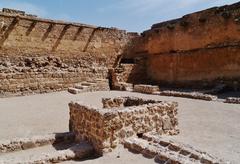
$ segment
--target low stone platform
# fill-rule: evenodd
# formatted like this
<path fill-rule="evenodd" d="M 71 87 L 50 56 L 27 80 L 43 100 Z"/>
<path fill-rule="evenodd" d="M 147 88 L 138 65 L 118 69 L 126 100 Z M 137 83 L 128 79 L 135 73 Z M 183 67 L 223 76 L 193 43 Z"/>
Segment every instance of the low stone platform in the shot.
<path fill-rule="evenodd" d="M 147 132 L 155 132 L 160 135 L 165 134 L 171 135 L 175 135 L 179 133 L 179 131 L 177 127 L 178 123 L 177 114 L 177 102 L 162 102 L 151 100 L 146 100 L 138 98 L 126 97 L 119 97 L 114 99 L 103 99 L 103 108 L 98 108 L 93 106 L 87 105 L 81 102 L 73 102 L 69 104 L 70 112 L 70 129 L 76 136 L 76 141 L 86 140 L 93 144 L 94 148 L 99 154 L 110 151 L 118 145 L 123 139 L 128 137 L 142 135 Z"/>
<path fill-rule="evenodd" d="M 75 137 L 73 133 L 61 133 L 57 134 L 51 134 L 39 136 L 35 136 L 27 138 L 19 138 L 8 140 L 1 140 L 0 143 L 0 153 L 14 152 L 15 151 L 24 150 L 36 147 L 38 147 L 51 144 L 63 143 L 73 142 Z"/>
<path fill-rule="evenodd" d="M 87 157 L 91 157 L 94 153 L 93 147 L 90 144 L 82 142 L 83 143 L 73 144 L 64 144 L 48 145 L 40 147 L 33 148 L 28 150 L 19 151 L 19 152 L 8 153 L 1 155 L 0 156 L 0 163 L 3 164 L 36 164 L 53 163 L 57 163 L 65 161 L 80 159 L 83 159 Z"/>
<path fill-rule="evenodd" d="M 157 94 L 159 91 L 159 87 L 158 86 L 148 85 L 138 84 L 140 85 L 134 85 L 133 91 L 136 92 L 150 94 Z"/>
<path fill-rule="evenodd" d="M 212 95 L 200 93 L 198 92 L 186 92 L 170 91 L 161 91 L 159 94 L 163 96 L 166 96 L 181 97 L 195 99 L 199 99 L 209 101 L 217 100 L 217 97 Z"/>
<path fill-rule="evenodd" d="M 132 83 L 120 82 L 116 83 L 118 84 L 114 84 L 113 89 L 113 90 L 126 91 L 133 91 L 133 84 Z"/>
<path fill-rule="evenodd" d="M 199 92 L 188 92 L 180 91 L 164 90 L 160 90 L 158 86 L 152 85 L 146 85 L 142 84 L 134 85 L 133 87 L 133 84 L 127 83 L 122 82 L 122 83 L 119 82 L 117 86 L 113 86 L 115 87 L 114 89 L 122 91 L 131 91 L 140 93 L 157 95 L 166 96 L 178 97 L 196 99 L 210 101 L 214 101 L 218 99 L 218 97 L 210 94 L 207 94 Z M 236 98 L 235 101 L 236 103 Z M 233 99 L 232 100 L 233 102 Z"/>

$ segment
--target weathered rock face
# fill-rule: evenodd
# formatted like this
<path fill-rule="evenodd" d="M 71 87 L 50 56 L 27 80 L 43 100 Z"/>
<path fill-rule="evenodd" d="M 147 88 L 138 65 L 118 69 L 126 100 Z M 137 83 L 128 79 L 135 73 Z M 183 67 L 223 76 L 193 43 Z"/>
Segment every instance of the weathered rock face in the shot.
<path fill-rule="evenodd" d="M 150 79 L 148 83 L 159 84 L 168 84 L 176 86 L 181 86 L 202 87 L 215 85 L 217 83 L 224 83 L 233 88 L 235 87 L 236 82 L 239 90 L 240 68 L 240 30 L 239 32 L 240 2 L 229 6 L 217 7 L 184 16 L 182 18 L 157 24 L 153 25 L 151 29 L 142 33 L 142 37 L 136 37 L 129 52 L 124 58 L 132 59 L 144 55 L 147 59 L 147 70 L 145 75 Z"/>
<path fill-rule="evenodd" d="M 84 80 L 93 80 L 97 78 L 104 79 L 108 79 L 108 69 L 114 65 L 118 55 L 122 54 L 127 43 L 132 36 L 125 31 L 112 28 L 105 28 L 92 26 L 83 24 L 71 23 L 42 19 L 21 12 L 4 9 L 4 12 L 0 12 L 0 78 L 1 78 L 0 87 L 1 95 L 12 94 L 22 94 L 34 92 L 46 92 L 54 90 L 60 90 L 64 89 Z"/>
<path fill-rule="evenodd" d="M 125 138 L 139 135 L 140 137 L 143 133 L 150 132 L 155 132 L 158 134 L 165 134 L 174 135 L 180 133 L 177 127 L 178 123 L 177 114 L 177 103 L 173 102 L 155 102 L 151 100 L 144 100 L 135 98 L 125 97 L 124 98 L 108 99 L 103 100 L 104 109 L 93 107 L 94 106 L 83 105 L 83 103 L 73 103 L 73 102 L 69 104 L 70 110 L 70 131 L 74 132 L 76 136 L 76 141 L 86 140 L 92 143 L 98 153 L 102 153 L 110 150 L 114 148 Z"/>

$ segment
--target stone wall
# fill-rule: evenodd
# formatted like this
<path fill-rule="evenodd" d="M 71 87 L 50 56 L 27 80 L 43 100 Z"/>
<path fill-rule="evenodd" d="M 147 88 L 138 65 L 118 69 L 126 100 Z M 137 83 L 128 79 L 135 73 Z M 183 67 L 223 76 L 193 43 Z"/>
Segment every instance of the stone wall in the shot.
<path fill-rule="evenodd" d="M 128 98 L 118 98 L 113 100 L 109 99 L 103 100 L 104 107 L 108 108 L 99 108 L 82 104 L 84 103 L 73 102 L 69 104 L 70 110 L 70 131 L 74 132 L 76 136 L 76 141 L 86 140 L 93 144 L 97 152 L 101 154 L 114 148 L 125 138 L 133 136 L 140 136 L 144 133 L 152 131 L 161 134 L 165 134 L 174 135 L 179 133 L 179 130 L 177 129 L 178 121 L 176 117 L 177 113 L 177 103 L 165 102 L 161 102 L 145 101 L 141 99 L 132 98 L 126 97 Z"/>
<path fill-rule="evenodd" d="M 136 57 L 132 62 L 134 63 L 124 63 L 122 60 L 118 66 L 110 71 L 110 75 L 111 79 L 112 89 L 130 91 L 132 91 L 133 87 L 131 85 L 146 83 L 150 82 L 149 81 L 147 74 L 146 58 L 144 57 Z"/>
<path fill-rule="evenodd" d="M 135 58 L 143 55 L 147 56 L 147 75 L 149 79 L 148 83 L 159 84 L 163 85 L 168 84 L 172 86 L 181 86 L 202 87 L 215 85 L 217 83 L 224 83 L 233 88 L 239 88 L 240 70 L 240 2 L 229 6 L 217 7 L 202 11 L 183 16 L 184 17 L 178 19 L 160 23 L 153 25 L 151 29 L 142 33 L 141 37 L 136 37 L 129 53 L 125 55 L 125 58 Z"/>
<path fill-rule="evenodd" d="M 125 31 L 114 28 L 107 28 L 99 27 L 77 23 L 64 22 L 38 18 L 34 16 L 23 13 L 19 11 L 14 12 L 11 10 L 4 9 L 5 12 L 0 12 L 0 75 L 1 79 L 0 86 L 1 95 L 10 94 L 21 94 L 33 92 L 46 92 L 54 90 L 61 90 L 73 85 L 74 83 L 79 82 L 83 79 L 87 78 L 91 80 L 97 78 L 108 79 L 108 69 L 113 67 L 118 56 L 124 52 L 124 49 L 129 40 L 133 36 Z M 57 88 L 52 89 L 51 85 Z"/>

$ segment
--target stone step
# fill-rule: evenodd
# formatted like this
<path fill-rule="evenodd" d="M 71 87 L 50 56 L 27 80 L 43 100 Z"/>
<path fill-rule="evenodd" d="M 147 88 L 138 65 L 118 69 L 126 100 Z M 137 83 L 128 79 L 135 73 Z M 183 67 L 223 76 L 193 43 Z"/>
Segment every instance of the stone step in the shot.
<path fill-rule="evenodd" d="M 94 80 L 97 82 L 108 82 L 110 80 L 106 79 L 100 79 L 98 78 Z"/>
<path fill-rule="evenodd" d="M 95 80 L 88 80 L 85 82 L 95 84 L 98 82 Z"/>
<path fill-rule="evenodd" d="M 75 138 L 75 136 L 73 133 L 69 132 L 65 133 L 53 134 L 42 135 L 40 136 L 36 136 L 25 138 L 19 138 L 8 140 L 1 140 L 0 143 L 0 153 L 4 153 L 17 151 L 22 150 L 30 149 L 36 147 L 38 147 L 46 145 L 50 145 L 54 143 L 56 144 L 59 143 L 66 143 L 73 142 Z"/>
<path fill-rule="evenodd" d="M 94 80 L 84 81 L 80 83 L 75 84 L 73 87 L 68 88 L 68 92 L 73 94 L 77 94 L 86 92 L 99 91 L 110 90 L 109 86 L 108 81 L 107 79 L 96 79 Z"/>
<path fill-rule="evenodd" d="M 74 84 L 74 88 L 81 90 L 85 90 L 89 88 L 91 86 L 86 86 L 79 84 L 75 85 Z"/>
<path fill-rule="evenodd" d="M 71 87 L 69 89 L 68 87 L 68 92 L 72 94 L 78 94 L 83 92 L 82 89 L 79 89 Z"/>
<path fill-rule="evenodd" d="M 87 87 L 94 85 L 96 83 L 83 82 L 80 84 L 83 86 L 89 86 Z"/>
<path fill-rule="evenodd" d="M 134 137 L 126 139 L 124 142 L 124 146 L 130 150 L 131 151 L 143 154 L 143 156 L 150 158 L 153 158 L 160 163 L 194 163 L 211 164 L 215 163 L 216 164 L 220 164 L 229 163 L 226 161 L 224 161 L 210 155 L 205 152 L 200 151 L 195 149 L 190 146 L 178 143 L 160 136 L 151 135 L 147 134 L 143 134 L 143 138 L 134 138 Z"/>
<path fill-rule="evenodd" d="M 214 157 L 207 153 L 199 150 L 197 150 L 192 147 L 188 145 L 183 144 L 176 141 L 171 140 L 160 136 L 161 135 L 154 135 L 149 133 L 145 133 L 144 135 L 143 133 L 143 139 L 147 141 L 152 144 L 156 144 L 161 147 L 164 147 L 167 151 L 177 153 L 183 156 L 187 157 L 196 161 L 200 163 L 227 163 L 223 161 L 215 157 Z"/>
<path fill-rule="evenodd" d="M 80 84 L 75 84 L 73 88 L 80 89 L 80 90 L 85 88 Z"/>
<path fill-rule="evenodd" d="M 124 147 L 128 148 L 131 151 L 135 153 L 140 153 L 144 156 L 148 158 L 153 158 L 156 162 L 161 163 L 174 163 L 178 164 L 182 163 L 186 163 L 191 164 L 196 163 L 198 162 L 194 159 L 189 158 L 176 152 L 172 151 L 170 151 L 166 148 L 157 144 L 153 144 L 149 142 L 146 140 L 138 138 L 129 138 L 124 140 Z"/>
<path fill-rule="evenodd" d="M 60 144 L 48 145 L 41 147 L 15 152 L 0 154 L 0 163 L 3 164 L 15 164 L 19 163 L 24 164 L 29 164 L 50 163 L 55 163 L 70 160 L 76 159 L 80 159 L 92 156 L 94 153 L 93 147 L 92 146 L 88 144 L 83 142 L 84 143 L 74 144 Z"/>
<path fill-rule="evenodd" d="M 139 85 L 134 85 L 133 90 L 135 92 L 143 93 L 148 94 L 152 94 L 156 92 L 159 92 L 159 87 L 157 86 L 152 85 L 148 85 L 138 84 Z"/>

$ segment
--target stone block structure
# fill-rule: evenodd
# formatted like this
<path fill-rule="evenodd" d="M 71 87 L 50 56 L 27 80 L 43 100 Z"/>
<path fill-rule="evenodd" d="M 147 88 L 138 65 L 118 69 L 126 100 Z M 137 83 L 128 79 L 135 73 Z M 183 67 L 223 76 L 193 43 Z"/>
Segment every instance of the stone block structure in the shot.
<path fill-rule="evenodd" d="M 135 37 L 128 49 L 127 53 L 123 57 L 122 63 L 119 65 L 127 65 L 126 61 L 135 61 L 138 58 L 144 58 L 144 63 L 145 71 L 135 71 L 142 68 L 144 64 L 138 64 L 134 62 L 134 66 L 130 72 L 126 68 L 123 73 L 121 73 L 124 78 L 126 74 L 131 76 L 126 80 L 121 82 L 129 82 L 129 79 L 135 79 L 130 83 L 137 84 L 144 84 L 144 80 L 133 78 L 139 75 L 148 79 L 146 84 L 150 84 L 177 88 L 181 87 L 201 89 L 204 88 L 211 88 L 223 84 L 234 90 L 239 90 L 239 81 L 240 76 L 239 72 L 240 68 L 239 47 L 240 35 L 239 31 L 240 3 L 235 3 L 235 4 L 212 8 L 186 15 L 181 18 L 155 24 L 149 30 L 145 31 L 139 36 Z M 120 75 L 118 72 L 116 75 Z"/>
<path fill-rule="evenodd" d="M 125 97 L 119 97 L 121 98 L 109 99 L 103 99 L 103 108 L 99 108 L 87 105 L 80 102 L 73 102 L 69 104 L 70 112 L 70 130 L 75 133 L 76 137 L 76 141 L 86 140 L 92 143 L 97 153 L 101 154 L 114 148 L 126 138 L 133 136 L 137 136 L 141 137 L 144 133 L 149 132 L 155 132 L 159 134 L 175 135 L 179 133 L 179 131 L 177 127 L 178 123 L 177 114 L 177 103 L 173 102 L 159 102 L 151 100 L 144 100 L 139 98 Z"/>
<path fill-rule="evenodd" d="M 142 93 L 151 94 L 159 93 L 159 87 L 158 86 L 146 85 L 134 85 L 134 87 L 133 91 Z"/>
<path fill-rule="evenodd" d="M 23 95 L 31 93 L 41 93 L 64 90 L 80 82 L 99 79 L 108 80 L 108 69 L 113 67 L 118 56 L 124 52 L 125 46 L 133 36 L 124 30 L 113 28 L 106 28 L 78 23 L 66 22 L 39 18 L 28 14 L 22 11 L 8 9 L 4 9 L 0 14 L 0 96 Z"/>
<path fill-rule="evenodd" d="M 39 18 L 33 15 L 29 15 L 23 11 L 4 9 L 0 13 L 0 96 L 23 95 L 34 93 L 41 93 L 64 90 L 77 84 L 86 81 L 98 79 L 109 80 L 110 89 L 117 89 L 130 91 L 133 90 L 131 84 L 135 85 L 140 84 L 147 84 L 171 87 L 204 88 L 213 88 L 219 85 L 224 85 L 228 88 L 239 91 L 240 77 L 239 73 L 240 69 L 239 50 L 240 35 L 239 31 L 240 3 L 236 3 L 232 5 L 213 8 L 186 15 L 178 19 L 155 24 L 149 30 L 145 31 L 140 35 L 115 28 L 107 28 L 77 23 L 59 21 Z"/>

